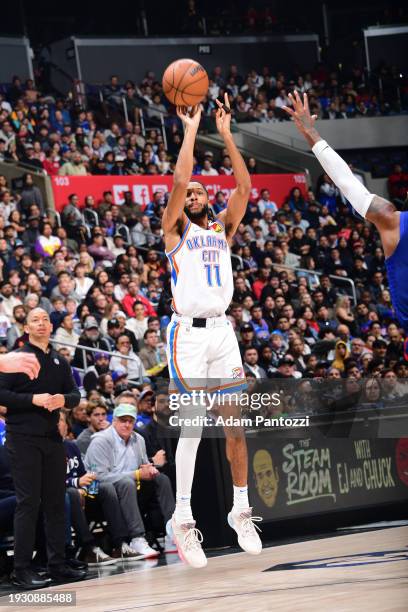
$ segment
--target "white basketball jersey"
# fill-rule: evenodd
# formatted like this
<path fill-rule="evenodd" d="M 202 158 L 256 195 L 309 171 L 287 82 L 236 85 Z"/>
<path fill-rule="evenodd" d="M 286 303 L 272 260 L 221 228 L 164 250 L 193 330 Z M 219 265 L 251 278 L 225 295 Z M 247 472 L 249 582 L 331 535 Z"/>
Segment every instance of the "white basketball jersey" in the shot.
<path fill-rule="evenodd" d="M 171 265 L 171 284 L 173 299 L 172 307 L 175 312 L 181 315 L 193 317 L 211 317 L 223 315 L 230 304 L 233 293 L 233 280 L 230 251 L 226 238 L 224 225 L 218 220 L 209 223 L 209 229 L 205 230 L 189 220 L 182 236 L 177 246 L 170 252 L 166 253 Z"/>

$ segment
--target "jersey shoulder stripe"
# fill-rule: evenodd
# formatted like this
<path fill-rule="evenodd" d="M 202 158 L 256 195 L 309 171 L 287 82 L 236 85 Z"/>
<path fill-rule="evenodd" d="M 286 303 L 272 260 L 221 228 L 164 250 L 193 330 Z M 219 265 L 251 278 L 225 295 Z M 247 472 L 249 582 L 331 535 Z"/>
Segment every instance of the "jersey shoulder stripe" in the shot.
<path fill-rule="evenodd" d="M 191 222 L 192 221 L 188 220 L 184 231 L 177 245 L 169 252 L 166 251 L 166 255 L 169 256 L 174 256 L 180 249 L 183 245 L 186 239 L 189 230 L 191 226 Z"/>

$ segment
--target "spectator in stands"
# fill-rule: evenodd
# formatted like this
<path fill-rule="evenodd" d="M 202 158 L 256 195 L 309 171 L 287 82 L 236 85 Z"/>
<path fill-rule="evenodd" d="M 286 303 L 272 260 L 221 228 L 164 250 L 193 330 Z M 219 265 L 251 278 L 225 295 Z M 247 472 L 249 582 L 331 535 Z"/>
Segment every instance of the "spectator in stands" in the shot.
<path fill-rule="evenodd" d="M 383 392 L 380 379 L 373 377 L 367 377 L 363 382 L 361 395 L 360 399 L 361 403 L 361 408 L 369 407 L 373 408 L 380 409 L 384 407 L 384 403 L 382 399 Z"/>
<path fill-rule="evenodd" d="M 17 304 L 13 309 L 13 313 L 12 318 L 6 315 L 9 321 L 14 321 L 14 323 L 8 328 L 7 333 L 7 348 L 9 351 L 15 348 L 18 339 L 22 337 L 24 333 L 24 327 L 26 320 L 26 312 L 24 306 L 21 304 Z"/>
<path fill-rule="evenodd" d="M 146 330 L 143 336 L 144 342 L 144 347 L 140 350 L 139 355 L 148 376 L 159 376 L 167 364 L 166 353 L 164 347 L 159 345 L 159 338 L 157 334 L 154 330 Z"/>
<path fill-rule="evenodd" d="M 217 169 L 213 167 L 211 159 L 206 158 L 204 161 L 202 171 L 201 169 L 201 174 L 204 176 L 216 176 L 220 173 L 216 170 Z"/>
<path fill-rule="evenodd" d="M 395 164 L 393 170 L 388 179 L 388 189 L 390 197 L 399 207 L 403 205 L 407 199 L 408 189 L 408 173 L 403 171 L 401 164 Z"/>
<path fill-rule="evenodd" d="M 264 369 L 258 365 L 259 358 L 259 354 L 257 348 L 253 347 L 248 347 L 244 350 L 243 357 L 244 372 L 247 373 L 247 372 L 253 375 L 258 379 L 262 379 L 266 378 L 266 373 Z"/>
<path fill-rule="evenodd" d="M 83 334 L 79 338 L 78 344 L 92 349 L 97 349 L 100 351 L 109 351 L 110 347 L 107 341 L 100 334 L 98 323 L 94 317 L 87 317 L 85 321 Z M 77 348 L 74 355 L 73 366 L 81 368 L 84 366 L 84 362 L 83 349 Z M 87 366 L 94 365 L 94 354 L 90 351 L 86 351 L 85 359 Z"/>
<path fill-rule="evenodd" d="M 31 205 L 35 204 L 39 207 L 41 215 L 45 215 L 45 209 L 42 195 L 40 189 L 34 185 L 33 174 L 26 174 L 23 179 L 23 188 L 20 194 L 20 199 L 18 204 L 20 212 L 21 212 L 25 219 L 29 216 L 29 210 Z"/>
<path fill-rule="evenodd" d="M 170 519 L 175 507 L 174 497 L 169 479 L 158 471 L 148 460 L 145 443 L 142 437 L 133 430 L 136 418 L 136 410 L 132 405 L 120 404 L 115 410 L 112 425 L 92 438 L 85 457 L 85 466 L 95 465 L 98 476 L 102 483 L 111 483 L 116 491 L 129 536 L 131 540 L 129 545 L 132 551 L 144 558 L 157 556 L 158 552 L 152 549 L 144 538 L 145 530 L 139 506 L 139 490 L 145 489 L 145 481 L 151 483 L 149 487 L 157 497 L 165 523 Z M 119 453 L 122 459 L 118 462 L 115 458 Z"/>
<path fill-rule="evenodd" d="M 79 340 L 79 336 L 74 330 L 74 325 L 73 318 L 71 314 L 66 313 L 63 317 L 59 326 L 55 334 L 54 339 L 57 342 L 61 342 L 64 344 L 62 345 L 55 344 L 56 351 L 64 345 L 70 345 L 67 347 L 71 357 L 74 357 L 76 345 L 78 344 Z"/>
<path fill-rule="evenodd" d="M 110 369 L 114 371 L 121 367 L 125 369 L 130 380 L 138 384 L 143 384 L 143 379 L 147 376 L 145 368 L 140 358 L 131 348 L 131 343 L 129 337 L 125 334 L 123 334 L 118 337 L 116 345 L 116 350 L 110 361 Z"/>
<path fill-rule="evenodd" d="M 62 165 L 58 172 L 59 176 L 86 176 L 88 173 L 85 165 L 79 152 L 74 152 L 71 157 L 72 161 L 68 161 Z"/>
<path fill-rule="evenodd" d="M 341 372 L 344 372 L 345 368 L 345 360 L 349 358 L 349 353 L 347 345 L 343 340 L 336 341 L 335 352 L 335 358 L 332 363 L 332 366 Z"/>
<path fill-rule="evenodd" d="M 134 316 L 133 307 L 134 303 L 138 301 L 143 304 L 146 316 L 155 316 L 156 312 L 149 301 L 140 291 L 140 284 L 135 280 L 133 280 L 128 283 L 127 289 L 127 293 L 122 301 L 123 308 L 128 316 L 130 317 Z"/>
<path fill-rule="evenodd" d="M 268 189 L 264 189 L 261 191 L 260 198 L 258 201 L 258 208 L 261 215 L 264 215 L 265 211 L 269 210 L 274 214 L 277 212 L 278 208 L 275 202 L 270 199 L 270 193 Z"/>
<path fill-rule="evenodd" d="M 67 421 L 67 414 L 63 409 L 60 413 L 58 430 L 64 442 L 67 463 L 66 486 L 66 494 L 68 497 L 69 517 L 67 517 L 70 523 L 74 527 L 77 539 L 77 543 L 82 548 L 78 559 L 84 562 L 88 566 L 110 565 L 116 563 L 116 559 L 109 557 L 101 548 L 96 545 L 95 539 L 89 528 L 84 509 L 84 501 L 86 501 L 87 489 L 96 478 L 96 474 L 85 469 L 78 446 L 74 441 L 67 439 L 69 428 Z"/>
<path fill-rule="evenodd" d="M 107 408 L 99 402 L 94 403 L 89 401 L 87 409 L 88 428 L 83 430 L 76 440 L 76 444 L 80 451 L 82 458 L 84 457 L 90 444 L 92 437 L 96 432 L 104 430 L 111 425 L 107 419 Z"/>

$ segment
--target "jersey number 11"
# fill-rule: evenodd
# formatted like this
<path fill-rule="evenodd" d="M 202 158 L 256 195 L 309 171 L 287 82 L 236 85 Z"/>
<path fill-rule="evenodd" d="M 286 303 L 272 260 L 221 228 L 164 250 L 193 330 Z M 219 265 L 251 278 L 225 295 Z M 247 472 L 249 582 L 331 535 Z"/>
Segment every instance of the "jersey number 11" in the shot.
<path fill-rule="evenodd" d="M 220 264 L 206 264 L 204 265 L 206 272 L 207 282 L 210 287 L 216 286 L 221 287 L 220 268 Z"/>

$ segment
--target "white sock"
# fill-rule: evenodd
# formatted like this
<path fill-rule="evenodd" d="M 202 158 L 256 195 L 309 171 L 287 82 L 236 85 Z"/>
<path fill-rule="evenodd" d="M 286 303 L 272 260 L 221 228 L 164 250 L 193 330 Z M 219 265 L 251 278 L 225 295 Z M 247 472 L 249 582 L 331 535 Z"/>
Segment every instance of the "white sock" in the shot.
<path fill-rule="evenodd" d="M 177 524 L 190 523 L 194 520 L 192 515 L 191 504 L 191 492 L 194 474 L 197 450 L 200 443 L 200 438 L 186 438 L 180 437 L 177 447 L 176 454 L 176 501 L 175 518 Z"/>
<path fill-rule="evenodd" d="M 233 510 L 238 511 L 247 510 L 249 507 L 248 490 L 248 486 L 241 486 L 243 487 L 233 485 L 233 491 L 234 495 L 233 502 Z"/>
<path fill-rule="evenodd" d="M 191 495 L 176 495 L 176 501 L 175 518 L 178 525 L 185 523 L 190 523 L 194 521 L 192 514 L 191 503 Z"/>

